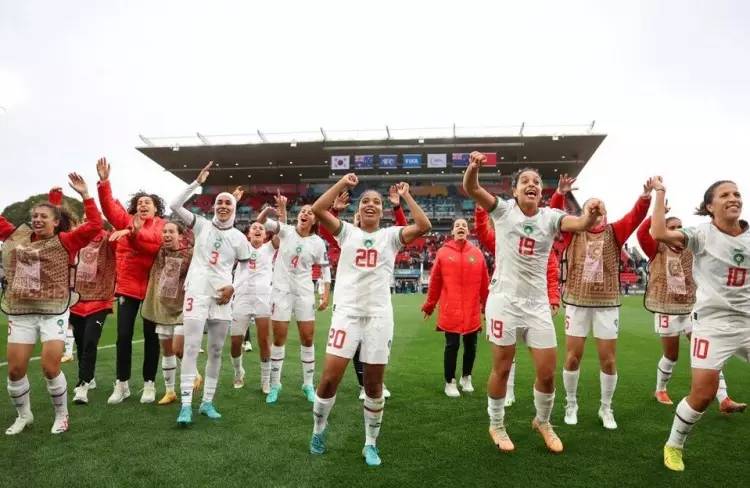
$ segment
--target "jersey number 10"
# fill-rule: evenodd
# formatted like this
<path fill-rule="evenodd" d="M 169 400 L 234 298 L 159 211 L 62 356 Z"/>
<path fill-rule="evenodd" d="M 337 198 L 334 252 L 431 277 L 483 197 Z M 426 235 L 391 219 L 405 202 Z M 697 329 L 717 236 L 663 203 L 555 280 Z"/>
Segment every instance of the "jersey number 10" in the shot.
<path fill-rule="evenodd" d="M 361 248 L 356 250 L 355 265 L 358 267 L 362 267 L 371 268 L 376 267 L 378 254 L 376 249 L 363 249 Z"/>

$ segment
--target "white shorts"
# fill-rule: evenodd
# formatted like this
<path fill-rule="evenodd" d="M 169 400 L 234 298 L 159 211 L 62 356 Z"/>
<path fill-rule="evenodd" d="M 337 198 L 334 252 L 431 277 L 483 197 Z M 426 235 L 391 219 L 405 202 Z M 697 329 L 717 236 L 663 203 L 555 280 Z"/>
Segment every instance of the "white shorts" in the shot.
<path fill-rule="evenodd" d="M 173 326 L 169 325 L 156 325 L 155 332 L 158 334 L 159 340 L 166 340 L 171 338 L 174 336 L 184 336 L 183 325 L 177 325 Z"/>
<path fill-rule="evenodd" d="M 271 303 L 272 303 L 270 295 L 263 296 L 249 295 L 233 300 L 232 305 L 232 315 L 233 319 L 245 316 L 259 317 L 262 318 L 271 316 Z"/>
<path fill-rule="evenodd" d="M 69 311 L 59 315 L 40 315 L 36 314 L 24 315 L 8 315 L 8 343 L 27 344 L 36 344 L 39 339 L 43 343 L 49 341 L 65 341 L 66 332 L 68 327 Z"/>
<path fill-rule="evenodd" d="M 215 297 L 211 296 L 199 295 L 194 296 L 186 293 L 183 306 L 183 324 L 186 319 L 196 320 L 200 320 L 204 321 L 209 320 L 231 321 L 232 314 L 231 307 L 231 302 L 223 305 L 218 304 Z"/>
<path fill-rule="evenodd" d="M 663 337 L 675 337 L 681 334 L 688 335 L 692 333 L 692 322 L 690 314 L 684 315 L 671 315 L 656 313 L 654 315 L 654 327 L 656 333 Z"/>
<path fill-rule="evenodd" d="M 362 362 L 368 364 L 387 364 L 389 359 L 393 336 L 394 323 L 392 313 L 388 316 L 374 317 L 355 317 L 334 311 L 332 317 L 328 338 L 326 353 L 343 358 L 352 359 L 359 346 L 360 350 L 359 358 Z"/>
<path fill-rule="evenodd" d="M 274 289 L 272 293 L 272 302 L 271 319 L 275 321 L 290 321 L 293 315 L 298 322 L 303 321 L 315 321 L 315 298 L 313 293 L 308 296 L 302 296 L 290 292 Z"/>
<path fill-rule="evenodd" d="M 576 337 L 587 337 L 593 328 L 593 336 L 598 339 L 608 340 L 617 339 L 619 328 L 619 308 L 615 307 L 599 308 L 601 307 L 580 307 L 572 305 L 566 305 L 565 322 L 565 327 L 566 335 Z"/>
<path fill-rule="evenodd" d="M 727 327 L 727 321 L 722 322 L 719 327 L 707 321 L 695 321 L 691 342 L 691 367 L 704 369 L 721 370 L 730 357 L 734 355 L 745 361 L 750 362 L 750 319 L 745 319 L 735 325 Z"/>
<path fill-rule="evenodd" d="M 521 302 L 517 299 L 500 294 L 493 294 L 488 297 L 485 312 L 487 327 L 487 337 L 490 342 L 499 346 L 509 346 L 515 344 L 520 337 L 531 348 L 545 349 L 557 347 L 557 341 L 549 304 L 542 302 Z"/>

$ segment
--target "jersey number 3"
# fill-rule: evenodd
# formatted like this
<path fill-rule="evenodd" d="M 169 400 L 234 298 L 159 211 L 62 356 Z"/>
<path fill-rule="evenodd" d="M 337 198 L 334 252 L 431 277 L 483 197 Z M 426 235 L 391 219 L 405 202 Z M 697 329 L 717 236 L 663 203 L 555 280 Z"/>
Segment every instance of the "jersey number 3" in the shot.
<path fill-rule="evenodd" d="M 358 267 L 362 267 L 371 268 L 375 267 L 377 263 L 377 259 L 378 255 L 377 250 L 373 249 L 363 249 L 361 248 L 356 250 L 355 265 Z"/>

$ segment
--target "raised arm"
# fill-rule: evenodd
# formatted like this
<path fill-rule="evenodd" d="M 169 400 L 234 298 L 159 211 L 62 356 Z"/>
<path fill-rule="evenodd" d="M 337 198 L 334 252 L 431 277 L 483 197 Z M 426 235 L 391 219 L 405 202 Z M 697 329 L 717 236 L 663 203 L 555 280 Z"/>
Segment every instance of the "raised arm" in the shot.
<path fill-rule="evenodd" d="M 571 191 L 579 189 L 573 186 L 577 178 L 569 177 L 566 173 L 559 176 L 558 186 L 551 198 L 549 203 L 549 207 L 565 211 L 565 203 L 566 195 Z"/>
<path fill-rule="evenodd" d="M 463 181 L 464 189 L 470 198 L 471 198 L 483 208 L 488 211 L 492 210 L 496 203 L 496 197 L 483 188 L 479 182 L 479 169 L 486 161 L 486 156 L 479 152 L 475 151 L 470 154 L 470 162 L 464 174 Z"/>
<path fill-rule="evenodd" d="M 495 235 L 494 231 L 490 225 L 488 212 L 480 206 L 475 206 L 475 224 L 474 224 L 477 237 L 481 245 L 494 256 L 495 250 Z"/>
<path fill-rule="evenodd" d="M 400 197 L 397 189 L 395 185 L 391 185 L 389 188 L 389 200 L 392 205 L 394 219 L 395 225 L 400 226 L 408 226 L 408 221 L 400 201 Z"/>
<path fill-rule="evenodd" d="M 99 181 L 97 185 L 99 200 L 103 213 L 106 218 L 115 229 L 119 230 L 127 228 L 131 223 L 132 217 L 126 210 L 119 201 L 113 198 L 109 179 L 110 171 L 110 166 L 107 162 L 106 158 L 100 158 L 97 162 L 97 172 L 99 176 Z"/>
<path fill-rule="evenodd" d="M 414 224 L 409 225 L 403 228 L 401 236 L 404 244 L 408 244 L 431 230 L 431 222 L 416 201 L 411 195 L 409 191 L 409 184 L 402 182 L 396 185 L 400 197 L 405 200 L 409 208 L 411 216 L 414 220 Z"/>
<path fill-rule="evenodd" d="M 94 200 L 88 193 L 88 188 L 83 178 L 75 173 L 69 174 L 70 186 L 80 195 L 83 200 L 86 221 L 71 231 L 60 233 L 60 240 L 66 249 L 71 253 L 75 253 L 87 245 L 103 228 L 103 220 Z"/>
<path fill-rule="evenodd" d="M 277 195 L 274 196 L 278 218 L 279 222 L 283 223 L 287 223 L 287 208 L 288 198 L 280 193 L 280 190 L 277 189 Z"/>
<path fill-rule="evenodd" d="M 661 242 L 675 248 L 683 248 L 686 243 L 686 236 L 681 232 L 677 230 L 669 230 L 666 225 L 666 214 L 665 195 L 666 191 L 661 177 L 655 177 L 654 188 L 655 194 L 655 204 L 651 222 L 651 234 L 656 241 Z"/>
<path fill-rule="evenodd" d="M 184 205 L 189 199 L 198 187 L 204 184 L 210 174 L 208 169 L 213 165 L 213 161 L 210 161 L 200 172 L 195 181 L 189 185 L 169 203 L 170 208 L 188 227 L 193 228 L 197 216 L 185 208 Z"/>
<path fill-rule="evenodd" d="M 602 215 L 601 207 L 603 203 L 597 199 L 589 199 L 584 206 L 582 215 L 578 216 L 566 215 L 562 217 L 560 226 L 561 232 L 580 232 L 589 230 L 595 226 L 598 217 Z"/>
<path fill-rule="evenodd" d="M 653 238 L 650 233 L 651 218 L 645 218 L 637 230 L 637 238 L 640 246 L 650 261 L 657 255 L 658 243 Z"/>
<path fill-rule="evenodd" d="M 651 194 L 654 183 L 654 178 L 649 178 L 643 186 L 643 191 L 633 207 L 624 217 L 612 224 L 612 227 L 617 241 L 620 245 L 624 244 L 645 218 L 651 203 Z"/>
<path fill-rule="evenodd" d="M 313 203 L 312 210 L 321 225 L 334 235 L 338 234 L 341 224 L 340 220 L 329 211 L 333 205 L 338 195 L 355 187 L 358 183 L 358 177 L 353 173 L 349 173 L 344 176 L 335 184 L 331 187 Z"/>
<path fill-rule="evenodd" d="M 1 215 L 0 216 L 0 241 L 4 241 L 15 231 L 16 227 Z"/>

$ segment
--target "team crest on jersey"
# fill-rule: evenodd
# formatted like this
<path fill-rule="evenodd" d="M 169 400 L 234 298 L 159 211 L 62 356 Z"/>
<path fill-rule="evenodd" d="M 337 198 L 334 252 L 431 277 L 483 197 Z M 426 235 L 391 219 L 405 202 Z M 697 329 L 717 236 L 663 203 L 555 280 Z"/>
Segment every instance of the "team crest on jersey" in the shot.
<path fill-rule="evenodd" d="M 523 228 L 523 232 L 527 235 L 530 235 L 533 231 L 534 229 L 532 225 L 530 224 L 525 224 Z"/>
<path fill-rule="evenodd" d="M 733 260 L 737 265 L 741 265 L 744 262 L 745 258 L 742 252 L 742 249 L 734 249 L 734 253 Z"/>
<path fill-rule="evenodd" d="M 253 251 L 251 254 L 250 259 L 254 261 L 255 260 L 257 259 L 257 252 Z"/>
<path fill-rule="evenodd" d="M 297 246 L 295 250 L 296 254 L 301 254 L 302 250 L 302 246 Z"/>
<path fill-rule="evenodd" d="M 63 319 L 59 319 L 57 322 L 57 325 L 61 327 L 65 324 L 64 323 Z"/>
<path fill-rule="evenodd" d="M 221 247 L 222 243 L 221 239 L 219 238 L 214 242 L 213 247 L 217 250 Z"/>
<path fill-rule="evenodd" d="M 369 238 L 364 240 L 364 244 L 365 248 L 371 248 L 374 244 L 373 240 Z"/>

